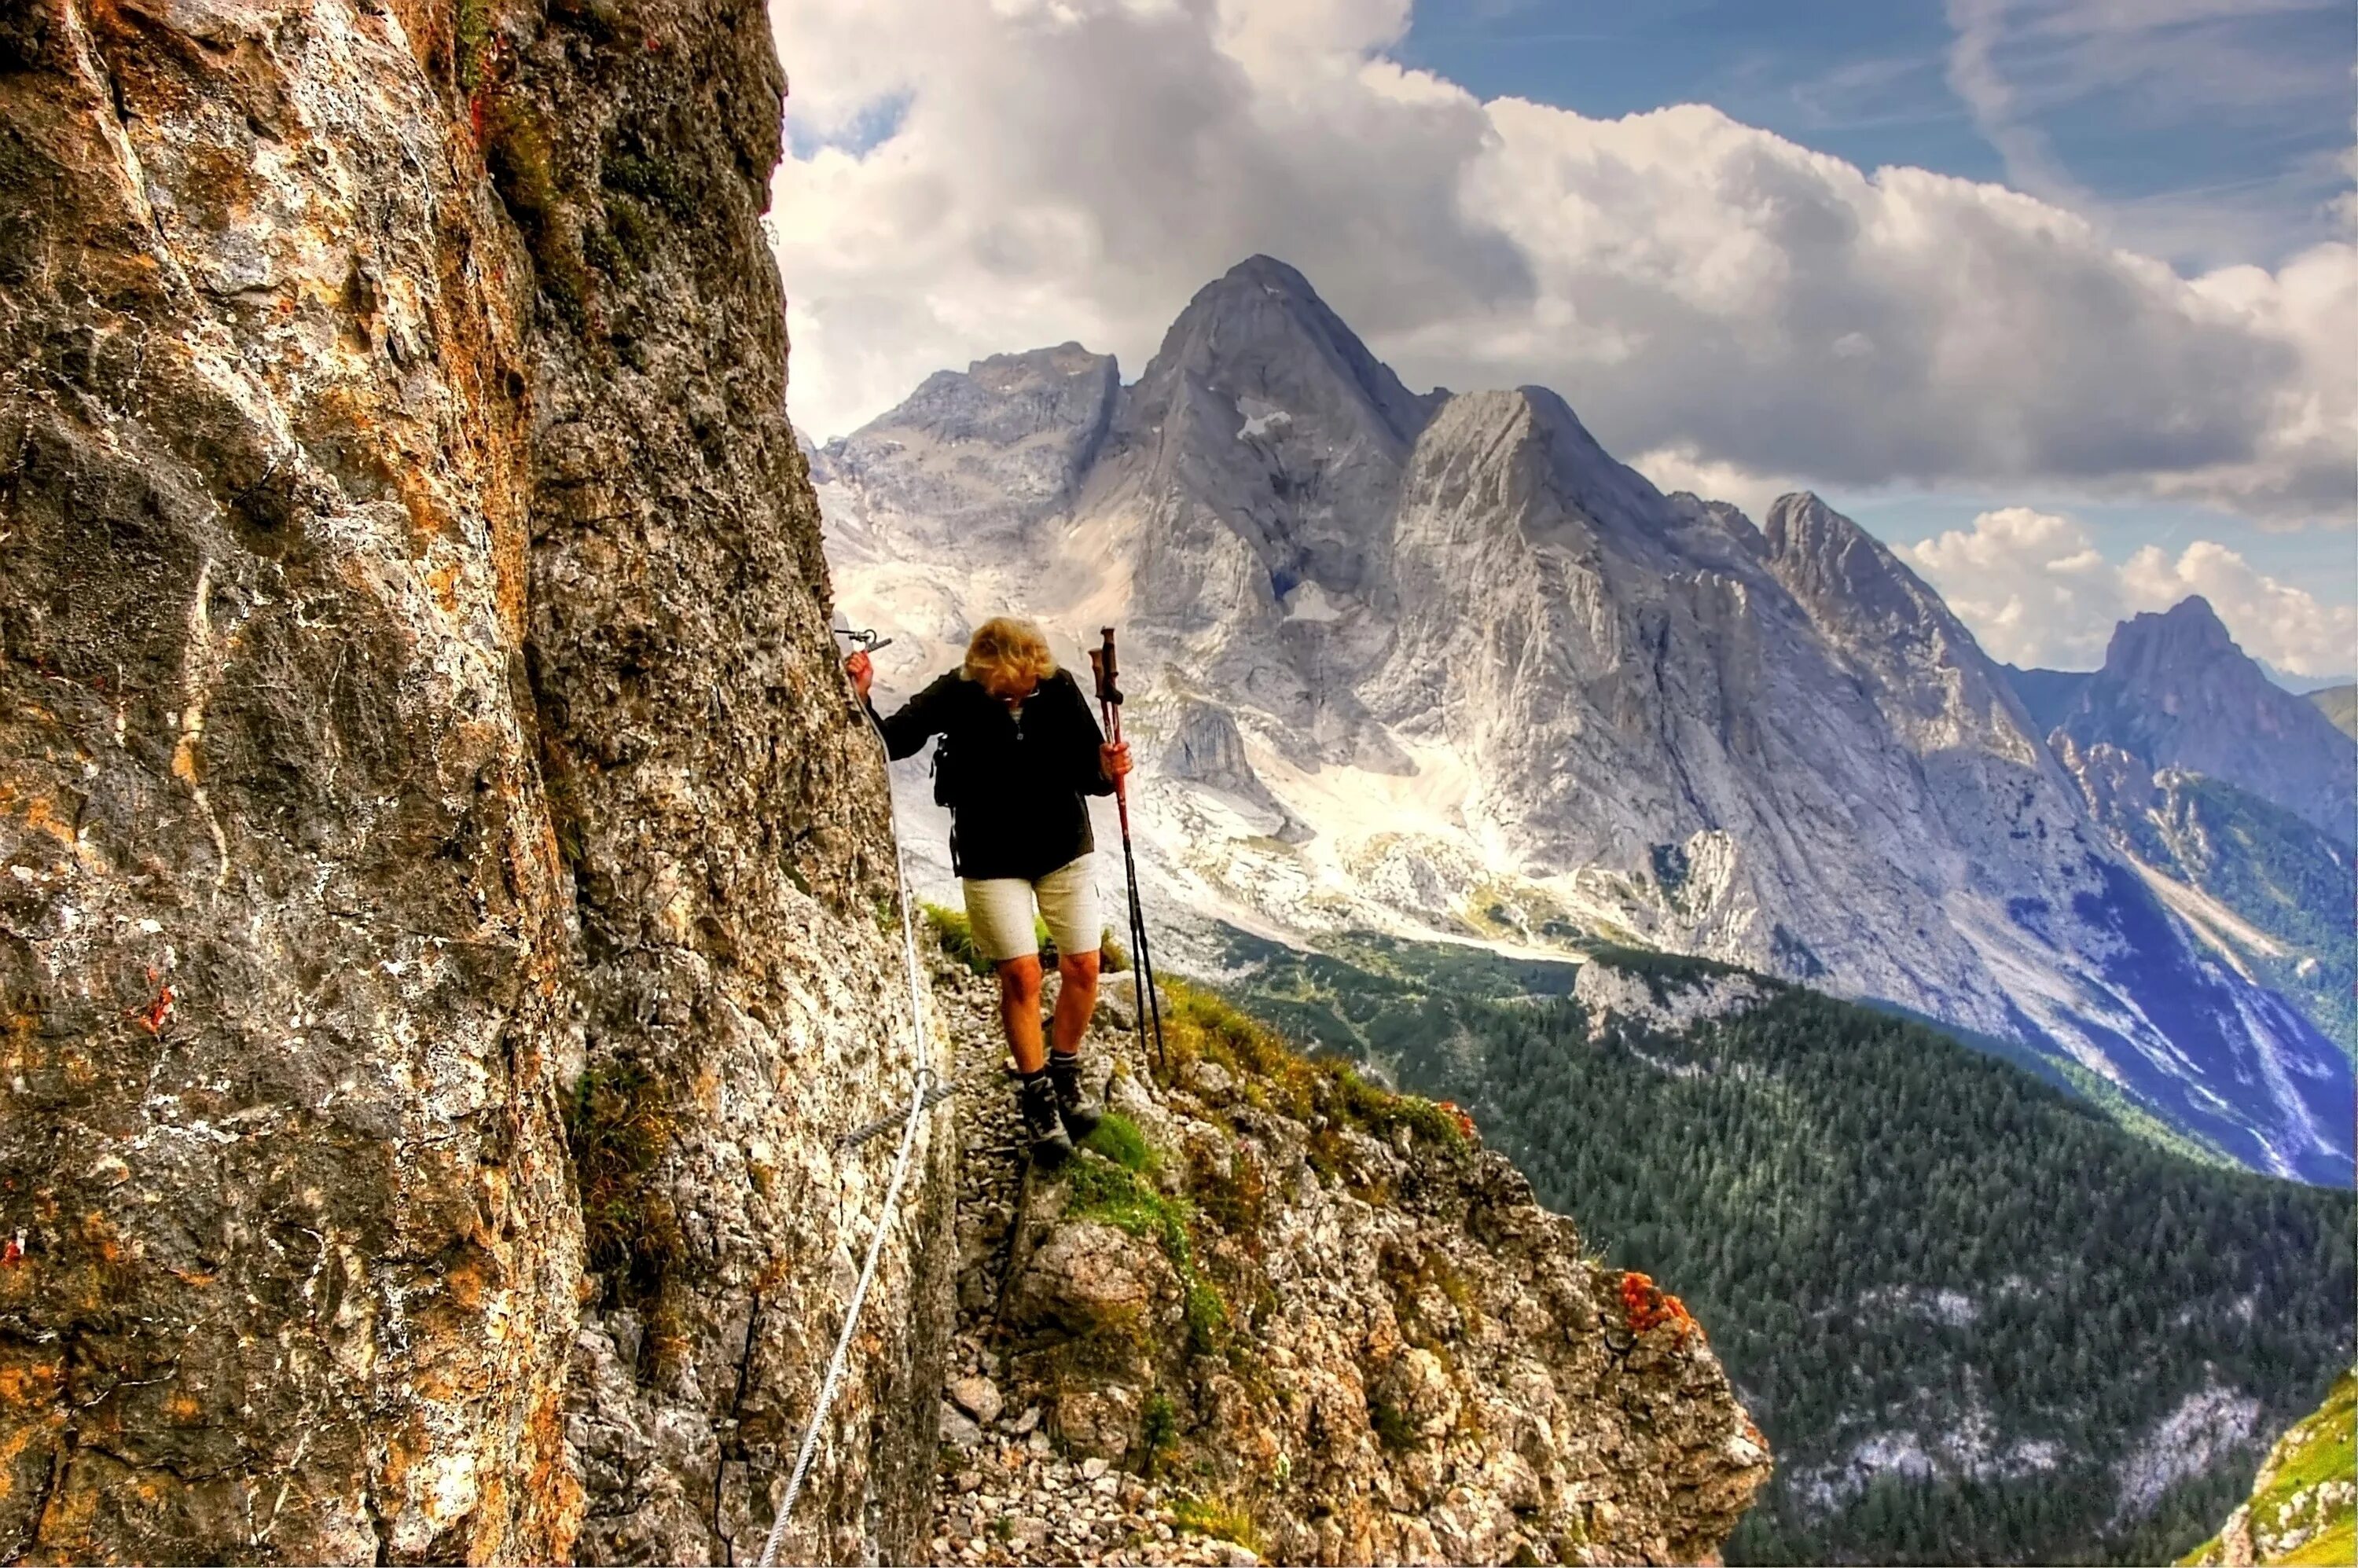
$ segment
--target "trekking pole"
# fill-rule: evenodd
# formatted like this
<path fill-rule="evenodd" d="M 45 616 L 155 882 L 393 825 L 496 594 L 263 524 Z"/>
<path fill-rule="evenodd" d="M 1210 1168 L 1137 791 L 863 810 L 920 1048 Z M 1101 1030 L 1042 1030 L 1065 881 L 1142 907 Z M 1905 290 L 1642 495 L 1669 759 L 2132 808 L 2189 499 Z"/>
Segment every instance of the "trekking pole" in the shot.
<path fill-rule="evenodd" d="M 1130 944 L 1134 1004 L 1134 1023 L 1138 1033 L 1142 1061 L 1151 1057 L 1148 1035 L 1149 1012 L 1140 942 L 1140 910 L 1128 832 L 1124 780 L 1115 780 L 1118 812 L 1122 821 L 1126 877 L 1126 932 Z M 1119 690 L 1108 668 L 1104 645 L 1088 652 L 1102 718 L 1109 738 L 1119 736 Z"/>
<path fill-rule="evenodd" d="M 1146 1053 L 1148 1022 L 1152 1018 L 1152 1058 L 1158 1074 L 1168 1079 L 1159 1002 L 1152 969 L 1127 809 L 1126 777 L 1116 776 L 1114 785 L 1123 848 L 1132 953 L 1131 972 L 1141 1054 Z M 1101 709 L 1111 743 L 1121 744 L 1120 709 L 1124 698 L 1119 687 L 1114 627 L 1102 628 L 1102 643 L 1089 654 Z"/>

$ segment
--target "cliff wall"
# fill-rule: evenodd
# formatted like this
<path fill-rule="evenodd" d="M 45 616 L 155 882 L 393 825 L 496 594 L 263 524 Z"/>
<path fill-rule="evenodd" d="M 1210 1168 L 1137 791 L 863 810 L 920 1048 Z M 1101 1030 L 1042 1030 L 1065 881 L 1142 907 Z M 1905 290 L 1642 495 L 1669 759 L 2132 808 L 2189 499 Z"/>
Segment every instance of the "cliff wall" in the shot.
<path fill-rule="evenodd" d="M 899 1100 L 915 1065 L 896 975 L 885 796 L 833 662 L 815 505 L 785 420 L 782 299 L 758 227 L 784 91 L 756 4 L 426 5 L 410 0 L 41 0 L 0 18 L 0 1559 L 725 1559 L 756 1550 L 882 1192 L 885 1152 L 838 1152 L 831 1135 Z M 829 1557 L 913 1540 L 930 1490 L 932 1388 L 946 1211 L 919 1206 L 897 1233 L 790 1554 Z"/>

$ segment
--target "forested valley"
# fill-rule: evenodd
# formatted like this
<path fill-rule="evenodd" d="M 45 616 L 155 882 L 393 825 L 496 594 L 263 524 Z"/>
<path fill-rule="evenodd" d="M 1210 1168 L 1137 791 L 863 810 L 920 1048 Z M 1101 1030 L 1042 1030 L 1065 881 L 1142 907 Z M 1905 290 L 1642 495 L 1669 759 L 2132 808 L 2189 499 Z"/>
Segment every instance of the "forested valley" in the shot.
<path fill-rule="evenodd" d="M 1622 953 L 1607 961 L 1640 974 L 1655 995 L 1733 982 L 1761 993 L 1758 1004 L 1673 1034 L 1622 1012 L 1595 1017 L 1573 992 L 1575 969 L 1368 938 L 1330 956 L 1302 955 L 1238 937 L 1238 999 L 1272 1021 L 1355 1055 L 1414 1091 L 1457 1101 L 1611 1264 L 1646 1272 L 1693 1308 L 1775 1450 L 1779 1476 L 1728 1543 L 1729 1562 L 2158 1561 L 2200 1542 L 2244 1495 L 2272 1436 L 2312 1409 L 2353 1353 L 2353 1195 L 2197 1163 L 2135 1136 L 2065 1090 L 1911 1020 L 1693 960 Z"/>

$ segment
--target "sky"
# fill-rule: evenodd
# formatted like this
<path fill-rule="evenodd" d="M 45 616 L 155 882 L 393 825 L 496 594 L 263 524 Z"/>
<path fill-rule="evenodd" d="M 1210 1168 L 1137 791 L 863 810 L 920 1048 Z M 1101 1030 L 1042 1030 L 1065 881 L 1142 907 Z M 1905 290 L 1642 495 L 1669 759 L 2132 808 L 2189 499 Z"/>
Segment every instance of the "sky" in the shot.
<path fill-rule="evenodd" d="M 1658 482 L 1761 508 L 1783 490 L 1812 488 L 1899 549 L 2002 659 L 2091 668 L 2119 617 L 2203 592 L 2247 650 L 2294 674 L 2340 674 L 2358 664 L 2358 25 L 2349 5 L 2279 0 L 772 0 L 773 24 L 792 86 L 770 224 L 789 299 L 791 415 L 817 438 L 845 433 L 899 402 L 931 371 L 1068 339 L 1116 355 L 1133 379 L 1192 292 L 1256 251 L 1290 261 L 1412 386 L 1549 385 L 1567 397 L 1606 446 Z"/>

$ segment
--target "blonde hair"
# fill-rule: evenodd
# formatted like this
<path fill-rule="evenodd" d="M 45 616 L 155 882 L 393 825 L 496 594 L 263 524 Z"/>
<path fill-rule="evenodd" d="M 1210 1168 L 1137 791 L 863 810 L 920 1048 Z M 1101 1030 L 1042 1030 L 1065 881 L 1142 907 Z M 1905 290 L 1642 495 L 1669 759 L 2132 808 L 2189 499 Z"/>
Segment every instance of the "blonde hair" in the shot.
<path fill-rule="evenodd" d="M 993 617 L 974 631 L 964 659 L 963 673 L 970 680 L 989 686 L 994 674 L 1011 684 L 1028 677 L 1042 681 L 1054 675 L 1057 667 L 1043 632 L 1031 622 L 1010 617 Z"/>

